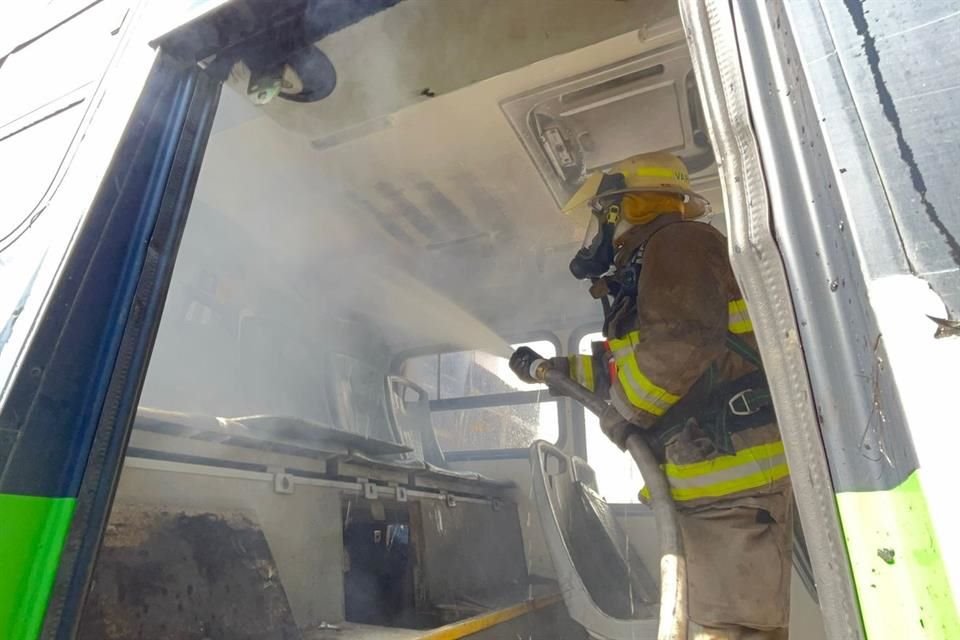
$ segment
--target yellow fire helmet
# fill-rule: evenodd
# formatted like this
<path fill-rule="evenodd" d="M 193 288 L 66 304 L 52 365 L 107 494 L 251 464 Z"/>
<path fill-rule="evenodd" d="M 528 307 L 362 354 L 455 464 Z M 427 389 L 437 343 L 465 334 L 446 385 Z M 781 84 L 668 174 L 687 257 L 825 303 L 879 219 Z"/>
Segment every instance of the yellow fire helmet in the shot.
<path fill-rule="evenodd" d="M 564 213 L 571 213 L 583 207 L 592 207 L 599 196 L 623 193 L 633 202 L 624 202 L 623 218 L 631 224 L 644 224 L 650 222 L 661 213 L 680 212 L 686 220 L 697 218 L 710 211 L 709 202 L 691 189 L 687 168 L 679 157 L 665 152 L 658 152 L 638 155 L 623 161 L 608 169 L 591 174 L 563 208 Z M 598 193 L 603 174 L 623 174 L 626 188 Z M 682 203 L 678 204 L 673 198 L 663 198 L 656 196 L 673 195 L 682 197 Z"/>

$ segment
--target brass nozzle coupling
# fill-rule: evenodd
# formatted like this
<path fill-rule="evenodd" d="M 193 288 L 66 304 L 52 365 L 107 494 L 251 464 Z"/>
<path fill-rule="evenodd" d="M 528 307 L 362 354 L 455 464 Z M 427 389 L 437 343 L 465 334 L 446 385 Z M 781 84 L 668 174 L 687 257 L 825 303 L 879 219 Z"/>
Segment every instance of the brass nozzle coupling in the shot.
<path fill-rule="evenodd" d="M 552 366 L 548 360 L 542 359 L 536 359 L 531 364 L 529 370 L 530 375 L 532 378 L 542 382 L 545 381 L 547 372 Z"/>

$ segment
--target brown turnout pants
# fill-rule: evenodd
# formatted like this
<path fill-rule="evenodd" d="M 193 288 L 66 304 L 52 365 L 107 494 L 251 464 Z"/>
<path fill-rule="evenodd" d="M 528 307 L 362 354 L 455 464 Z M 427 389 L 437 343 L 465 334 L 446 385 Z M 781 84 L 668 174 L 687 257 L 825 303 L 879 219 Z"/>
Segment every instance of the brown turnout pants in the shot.
<path fill-rule="evenodd" d="M 757 630 L 739 626 L 722 628 L 714 627 L 704 627 L 691 622 L 688 636 L 689 640 L 787 640 L 788 632 L 786 628 L 767 630 Z"/>
<path fill-rule="evenodd" d="M 792 565 L 792 495 L 788 486 L 782 493 L 737 498 L 680 511 L 678 515 L 687 562 L 688 580 L 688 608 L 690 621 L 690 640 L 786 640 L 789 621 L 790 589 Z"/>

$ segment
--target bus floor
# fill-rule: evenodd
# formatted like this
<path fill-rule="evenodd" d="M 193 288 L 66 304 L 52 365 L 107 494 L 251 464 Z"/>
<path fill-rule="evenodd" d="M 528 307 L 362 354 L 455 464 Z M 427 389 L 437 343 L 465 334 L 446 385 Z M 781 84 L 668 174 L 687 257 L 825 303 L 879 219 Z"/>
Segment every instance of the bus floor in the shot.
<path fill-rule="evenodd" d="M 465 637 L 474 640 L 496 640 L 506 638 L 522 638 L 526 640 L 585 640 L 588 636 L 581 627 L 570 619 L 559 594 L 553 594 L 536 597 L 530 600 L 488 612 L 437 628 L 426 630 L 413 630 L 381 627 L 347 622 L 333 626 L 303 631 L 303 640 L 458 640 Z"/>

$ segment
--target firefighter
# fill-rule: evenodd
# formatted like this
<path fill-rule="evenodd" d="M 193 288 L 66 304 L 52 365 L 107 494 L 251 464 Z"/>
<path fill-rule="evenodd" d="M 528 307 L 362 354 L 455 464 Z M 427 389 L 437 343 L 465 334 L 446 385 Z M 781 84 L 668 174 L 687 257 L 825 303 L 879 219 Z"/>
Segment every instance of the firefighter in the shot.
<path fill-rule="evenodd" d="M 637 155 L 608 170 L 589 177 L 564 209 L 568 212 L 586 206 L 592 214 L 583 246 L 569 265 L 574 278 L 591 281 L 590 294 L 603 302 L 605 343 L 594 344 L 594 355 L 552 359 L 587 388 L 608 395 L 610 407 L 599 421 L 606 435 L 622 449 L 629 434 L 640 431 L 658 455 L 676 502 L 687 562 L 690 636 L 699 640 L 738 638 L 787 638 L 792 550 L 792 496 L 782 444 L 746 305 L 728 262 L 725 237 L 710 225 L 692 221 L 708 212 L 709 204 L 690 189 L 688 173 L 683 161 L 668 153 Z M 511 359 L 512 370 L 530 382 L 530 365 L 539 355 L 523 347 Z"/>

